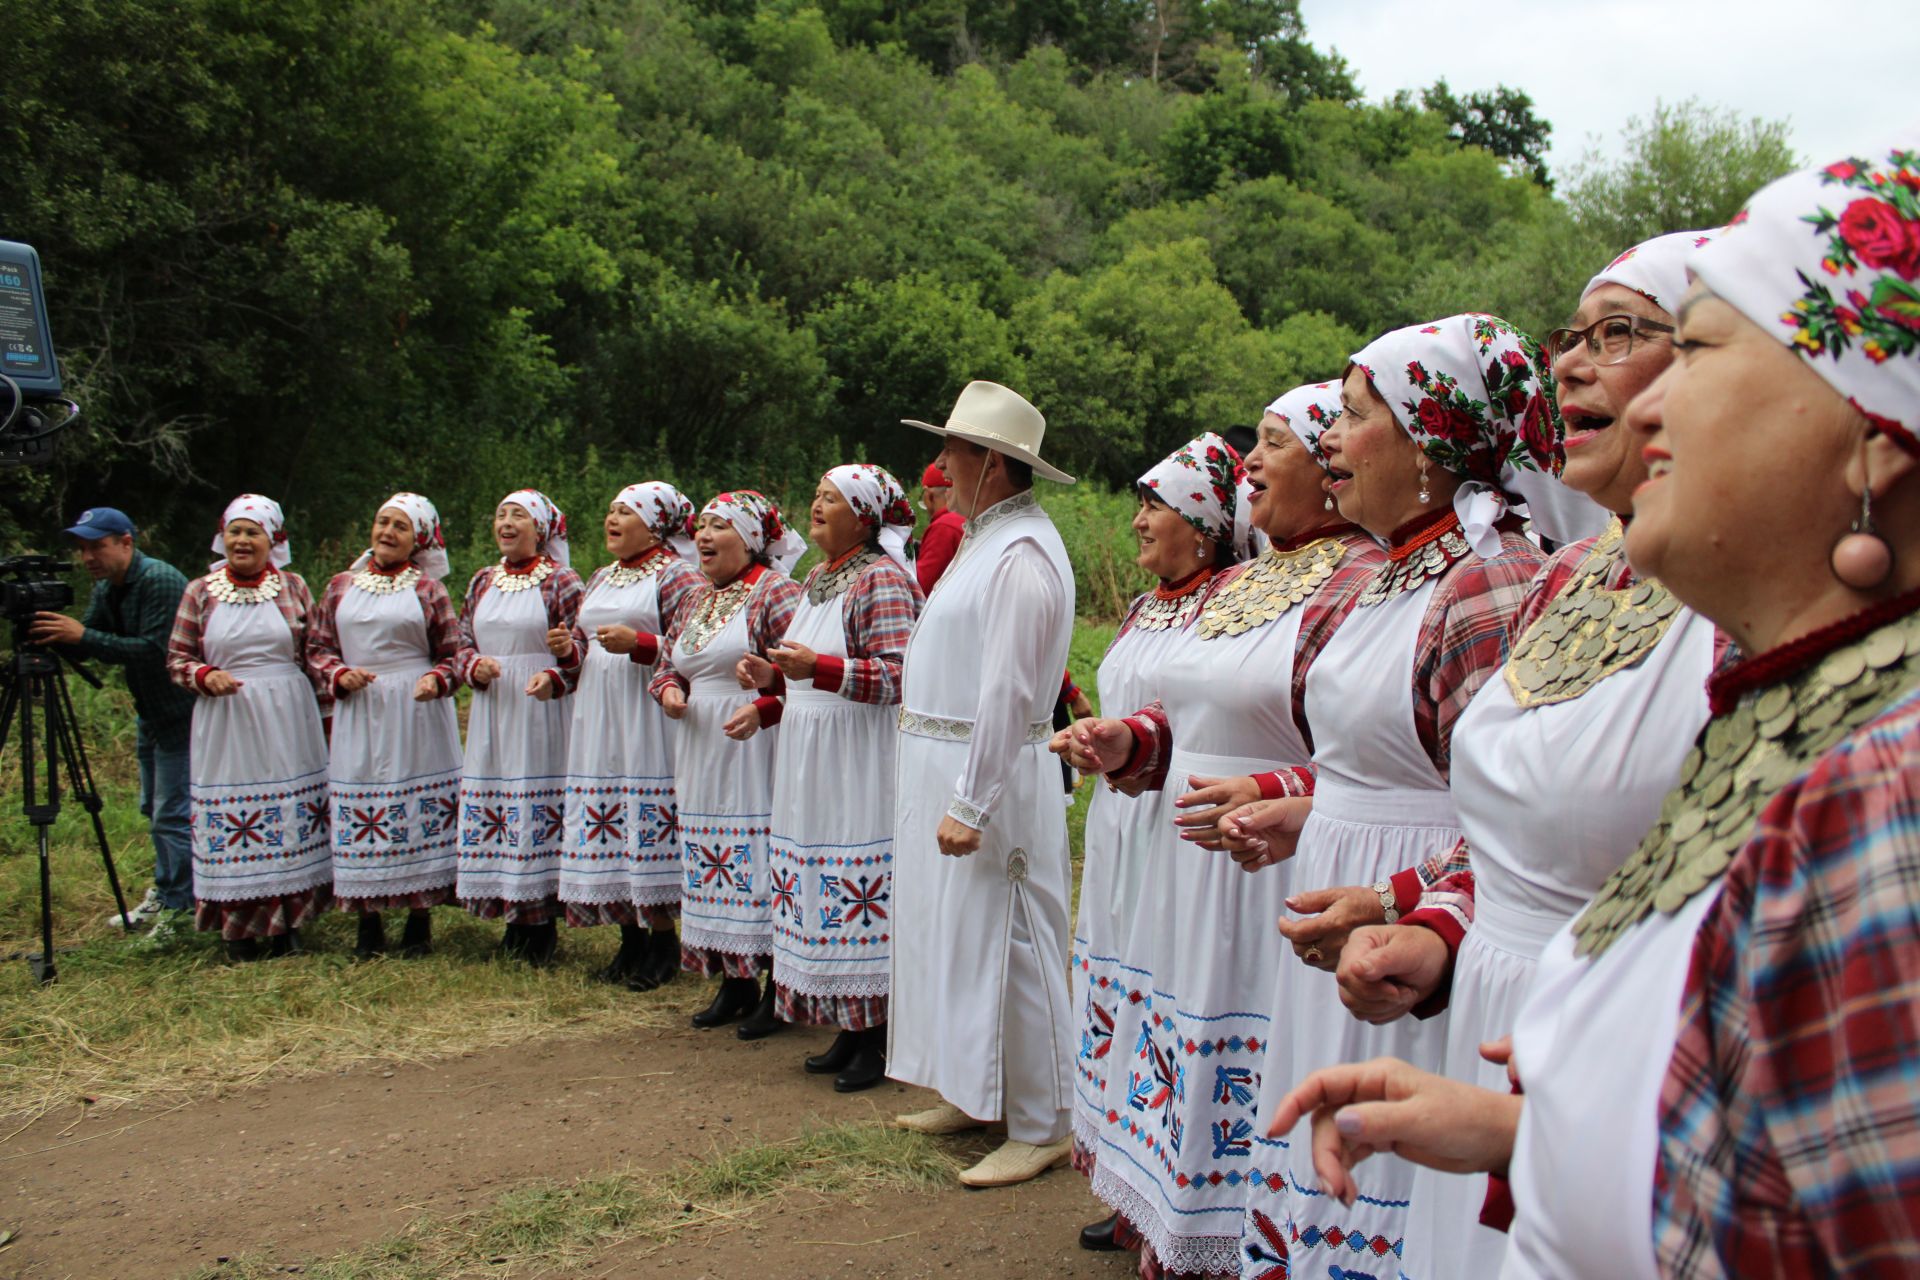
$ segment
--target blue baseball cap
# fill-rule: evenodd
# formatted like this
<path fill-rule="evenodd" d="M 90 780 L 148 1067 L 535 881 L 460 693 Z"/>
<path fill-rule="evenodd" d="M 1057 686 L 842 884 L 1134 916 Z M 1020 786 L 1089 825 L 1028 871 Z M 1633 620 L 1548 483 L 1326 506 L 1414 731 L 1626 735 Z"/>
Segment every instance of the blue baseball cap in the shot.
<path fill-rule="evenodd" d="M 96 507 L 83 510 L 75 525 L 66 529 L 66 533 L 77 538 L 91 540 L 120 535 L 132 535 L 135 531 L 135 526 L 128 516 L 120 510 L 109 507 Z"/>

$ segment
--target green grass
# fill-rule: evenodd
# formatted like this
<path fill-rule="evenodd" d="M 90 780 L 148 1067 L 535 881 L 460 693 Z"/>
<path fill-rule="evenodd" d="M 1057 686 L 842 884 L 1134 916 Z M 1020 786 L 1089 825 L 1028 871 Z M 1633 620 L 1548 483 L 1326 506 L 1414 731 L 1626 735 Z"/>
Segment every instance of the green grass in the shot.
<path fill-rule="evenodd" d="M 59 983 L 42 989 L 31 978 L 23 956 L 38 949 L 37 863 L 32 831 L 19 812 L 17 751 L 0 752 L 0 1111 L 0 1115 L 33 1116 L 64 1105 L 174 1104 L 267 1079 L 334 1070 L 356 1062 L 421 1060 L 563 1034 L 590 1035 L 679 1022 L 705 996 L 704 984 L 683 981 L 642 997 L 591 982 L 583 975 L 609 958 L 618 939 L 607 929 L 566 932 L 561 966 L 539 972 L 491 958 L 500 928 L 446 908 L 435 913 L 435 955 L 424 960 L 353 963 L 353 921 L 331 912 L 305 933 L 310 954 L 294 959 L 227 967 L 213 935 L 194 935 L 157 954 L 123 938 L 107 921 L 112 901 L 84 811 L 69 803 L 50 841 Z M 77 710 L 102 794 L 108 839 L 130 903 L 142 894 L 151 877 L 152 851 L 138 807 L 132 711 L 124 686 L 114 679 L 101 692 L 72 681 Z M 1091 695 L 1112 624 L 1082 623 L 1073 639 L 1073 670 Z M 1068 815 L 1077 870 L 1087 805 L 1098 783 L 1082 782 Z"/>
<path fill-rule="evenodd" d="M 572 1270 L 617 1245 L 630 1266 L 648 1255 L 634 1244 L 667 1245 L 687 1230 L 729 1223 L 786 1195 L 806 1190 L 857 1203 L 866 1194 L 890 1190 L 932 1190 L 950 1185 L 958 1164 L 930 1138 L 868 1122 L 810 1128 L 789 1141 L 749 1145 L 653 1177 L 630 1171 L 568 1182 L 538 1181 L 513 1188 L 481 1208 L 462 1215 L 422 1218 L 399 1234 L 342 1254 L 305 1262 L 300 1272 L 313 1280 L 427 1280 L 480 1273 L 493 1276 Z M 191 1273 L 191 1280 L 266 1280 L 286 1273 L 286 1264 L 258 1257 L 244 1257 Z"/>

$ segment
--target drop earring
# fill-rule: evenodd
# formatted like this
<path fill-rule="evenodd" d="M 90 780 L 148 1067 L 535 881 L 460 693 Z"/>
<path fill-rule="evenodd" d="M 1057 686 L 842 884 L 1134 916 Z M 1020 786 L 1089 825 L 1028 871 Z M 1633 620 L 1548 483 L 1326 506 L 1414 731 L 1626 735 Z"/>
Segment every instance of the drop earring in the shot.
<path fill-rule="evenodd" d="M 1428 475 L 1428 464 L 1427 460 L 1423 454 L 1420 463 L 1420 487 L 1418 495 L 1419 502 L 1424 506 L 1430 503 L 1430 495 Z"/>
<path fill-rule="evenodd" d="M 1856 591 L 1870 592 L 1886 582 L 1893 569 L 1893 555 L 1890 545 L 1878 535 L 1873 523 L 1871 509 L 1871 476 L 1864 474 L 1860 516 L 1850 525 L 1850 531 L 1837 541 L 1830 554 L 1830 570 L 1838 582 Z M 1863 440 L 1862 453 L 1863 473 L 1866 468 L 1865 444 Z"/>
<path fill-rule="evenodd" d="M 1334 511 L 1334 501 L 1330 494 L 1326 496 L 1323 506 L 1326 511 Z"/>

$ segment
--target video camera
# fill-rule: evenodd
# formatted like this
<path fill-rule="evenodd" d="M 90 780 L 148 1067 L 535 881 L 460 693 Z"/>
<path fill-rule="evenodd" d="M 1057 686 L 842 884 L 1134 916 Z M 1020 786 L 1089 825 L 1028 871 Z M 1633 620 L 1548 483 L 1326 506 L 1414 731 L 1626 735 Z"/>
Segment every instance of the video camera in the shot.
<path fill-rule="evenodd" d="M 50 555 L 27 554 L 0 560 L 0 616 L 22 631 L 39 611 L 59 612 L 72 605 L 76 597 L 73 587 L 63 576 L 63 564 Z"/>
<path fill-rule="evenodd" d="M 32 246 L 0 239 L 0 380 L 12 398 L 0 420 L 0 467 L 45 466 L 52 460 L 55 434 L 81 421 L 81 406 L 64 395 L 44 301 L 39 258 Z M 49 416 L 48 408 L 64 410 L 58 417 Z"/>

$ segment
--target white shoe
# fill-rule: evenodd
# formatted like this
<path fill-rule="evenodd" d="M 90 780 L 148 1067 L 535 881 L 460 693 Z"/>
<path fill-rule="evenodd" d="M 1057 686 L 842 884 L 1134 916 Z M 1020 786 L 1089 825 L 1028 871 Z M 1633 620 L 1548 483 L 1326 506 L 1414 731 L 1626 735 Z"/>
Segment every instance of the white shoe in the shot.
<path fill-rule="evenodd" d="M 156 888 L 150 887 L 141 902 L 128 911 L 128 921 L 132 930 L 137 930 L 152 924 L 161 914 L 163 907 Z M 119 912 L 108 914 L 107 919 L 108 923 L 117 927 L 125 927 Z"/>
<path fill-rule="evenodd" d="M 895 1120 L 896 1127 L 934 1136 L 952 1134 L 985 1127 L 986 1122 L 974 1119 L 956 1106 L 943 1102 L 938 1106 L 921 1112 L 898 1115 Z"/>
<path fill-rule="evenodd" d="M 1067 1163 L 1071 1155 L 1072 1141 L 1070 1137 L 1048 1144 L 1038 1146 L 1021 1141 L 1010 1139 L 975 1165 L 959 1174 L 961 1184 L 977 1188 L 1007 1186 L 1026 1182 L 1050 1169 Z"/>

